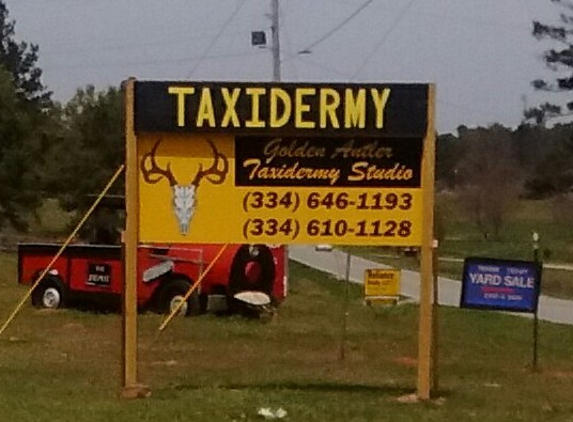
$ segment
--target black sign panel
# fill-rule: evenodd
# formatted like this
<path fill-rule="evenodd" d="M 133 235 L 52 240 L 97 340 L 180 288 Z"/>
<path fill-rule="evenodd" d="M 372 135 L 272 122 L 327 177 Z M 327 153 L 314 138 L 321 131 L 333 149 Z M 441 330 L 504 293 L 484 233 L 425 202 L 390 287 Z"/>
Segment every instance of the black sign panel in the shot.
<path fill-rule="evenodd" d="M 427 128 L 428 84 L 323 84 L 265 83 L 231 83 L 143 81 L 135 83 L 135 132 L 175 132 L 184 133 L 211 132 L 244 135 L 292 136 L 399 137 L 424 138 Z"/>
<path fill-rule="evenodd" d="M 109 264 L 101 263 L 88 263 L 88 272 L 86 284 L 92 286 L 106 287 L 110 286 L 111 280 L 111 267 Z"/>
<path fill-rule="evenodd" d="M 237 137 L 235 141 L 235 182 L 237 186 L 296 186 L 316 187 L 320 186 L 343 187 L 402 187 L 415 188 L 420 187 L 421 173 L 422 139 L 366 138 L 333 139 L 327 138 L 279 138 L 257 137 Z"/>

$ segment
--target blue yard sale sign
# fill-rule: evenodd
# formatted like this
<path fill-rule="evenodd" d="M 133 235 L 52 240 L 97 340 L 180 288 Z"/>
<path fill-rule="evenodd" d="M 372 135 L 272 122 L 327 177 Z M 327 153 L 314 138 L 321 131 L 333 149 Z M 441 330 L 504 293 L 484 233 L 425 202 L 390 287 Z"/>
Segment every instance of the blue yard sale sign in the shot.
<path fill-rule="evenodd" d="M 527 261 L 504 260 L 484 258 L 465 258 L 460 307 L 521 312 L 536 312 L 538 303 L 541 278 L 541 265 L 535 262 Z"/>

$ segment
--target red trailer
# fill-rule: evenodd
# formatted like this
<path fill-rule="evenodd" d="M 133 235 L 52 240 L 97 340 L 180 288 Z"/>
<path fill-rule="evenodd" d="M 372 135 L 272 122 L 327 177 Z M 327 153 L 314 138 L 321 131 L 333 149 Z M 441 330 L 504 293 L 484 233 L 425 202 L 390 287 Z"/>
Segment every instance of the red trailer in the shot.
<path fill-rule="evenodd" d="M 254 291 L 266 293 L 276 305 L 286 297 L 287 285 L 287 266 L 286 247 L 267 245 L 245 245 L 235 244 L 228 246 L 203 279 L 199 287 L 182 308 L 187 315 L 210 311 L 222 311 L 233 307 L 235 294 L 245 291 Z M 121 246 L 75 244 L 67 247 L 32 294 L 32 305 L 42 308 L 60 308 L 77 299 L 101 299 L 119 302 L 124 283 Z M 177 245 L 141 245 L 138 249 L 138 306 L 142 309 L 150 309 L 164 313 L 174 309 L 192 285 L 214 260 L 222 245 L 204 244 L 181 244 Z M 55 244 L 27 243 L 18 245 L 18 282 L 30 286 L 48 265 L 62 245 Z"/>

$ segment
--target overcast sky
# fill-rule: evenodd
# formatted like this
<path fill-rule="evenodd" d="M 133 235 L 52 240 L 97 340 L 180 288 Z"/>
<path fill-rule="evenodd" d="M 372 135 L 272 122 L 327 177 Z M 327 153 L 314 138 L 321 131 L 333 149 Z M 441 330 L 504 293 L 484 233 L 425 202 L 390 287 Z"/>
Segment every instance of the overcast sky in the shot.
<path fill-rule="evenodd" d="M 440 133 L 455 131 L 459 125 L 483 126 L 498 122 L 510 126 L 520 123 L 524 102 L 532 106 L 540 99 L 530 86 L 531 79 L 554 76 L 540 60 L 541 50 L 551 44 L 538 42 L 531 35 L 531 22 L 535 19 L 554 22 L 561 10 L 548 0 L 281 0 L 281 28 L 282 80 L 287 81 L 388 82 L 435 82 L 437 86 L 437 125 Z M 268 81 L 272 79 L 272 58 L 269 50 L 250 46 L 250 32 L 256 30 L 266 30 L 270 42 L 270 0 L 5 0 L 12 18 L 17 21 L 16 34 L 18 39 L 40 44 L 39 66 L 45 71 L 43 81 L 54 94 L 55 99 L 65 102 L 73 96 L 77 88 L 92 84 L 101 89 L 115 85 L 131 75 L 141 79 L 176 80 L 186 79 L 213 80 Z M 311 54 L 296 54 L 310 46 Z"/>

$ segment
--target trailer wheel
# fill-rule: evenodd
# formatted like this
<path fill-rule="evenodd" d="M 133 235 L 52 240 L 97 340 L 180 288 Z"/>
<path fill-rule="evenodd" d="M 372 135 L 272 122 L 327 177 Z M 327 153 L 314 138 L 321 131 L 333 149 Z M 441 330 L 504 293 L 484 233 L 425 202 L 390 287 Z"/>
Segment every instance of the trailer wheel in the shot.
<path fill-rule="evenodd" d="M 64 284 L 58 279 L 54 277 L 51 277 L 44 280 L 36 287 L 32 293 L 32 305 L 37 308 L 50 309 L 58 309 L 64 307 L 66 298 L 66 290 Z"/>
<path fill-rule="evenodd" d="M 191 286 L 190 282 L 182 278 L 174 278 L 166 281 L 161 289 L 158 299 L 158 309 L 160 313 L 168 314 L 174 310 L 181 302 Z M 194 291 L 188 299 L 186 304 L 181 307 L 180 314 L 185 316 L 192 315 L 196 315 L 200 313 L 200 306 L 199 295 L 197 291 Z"/>

